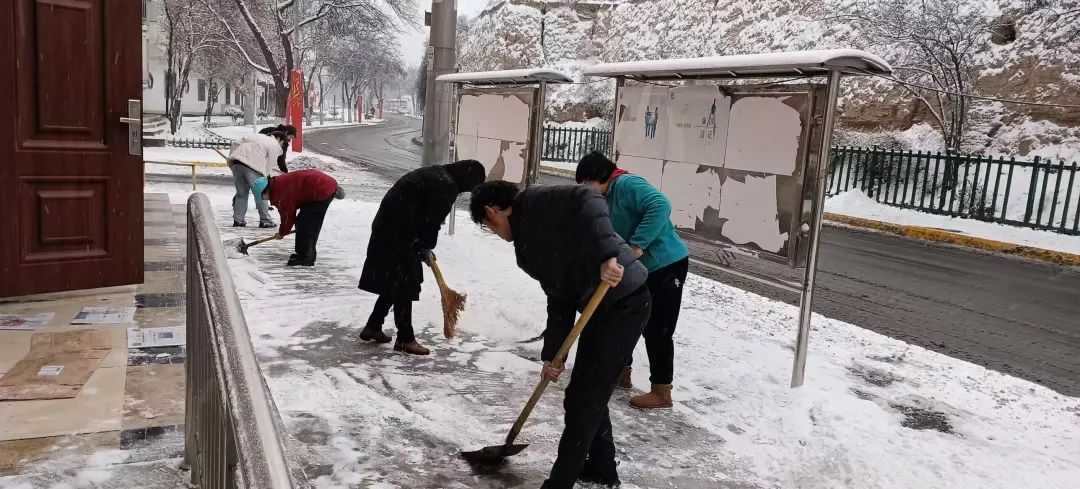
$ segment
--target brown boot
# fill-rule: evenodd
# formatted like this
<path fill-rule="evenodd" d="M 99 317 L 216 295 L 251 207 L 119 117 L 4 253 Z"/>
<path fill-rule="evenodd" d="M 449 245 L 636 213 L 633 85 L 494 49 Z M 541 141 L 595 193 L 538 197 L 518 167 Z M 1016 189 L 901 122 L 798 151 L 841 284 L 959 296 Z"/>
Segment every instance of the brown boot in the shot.
<path fill-rule="evenodd" d="M 364 327 L 358 336 L 363 341 L 374 341 L 378 343 L 388 343 L 392 341 L 392 338 L 380 329 L 369 327 Z"/>
<path fill-rule="evenodd" d="M 399 342 L 394 344 L 394 350 L 403 352 L 414 355 L 426 355 L 430 354 L 430 350 L 420 345 L 416 340 L 408 343 L 403 343 Z"/>
<path fill-rule="evenodd" d="M 637 408 L 642 409 L 671 408 L 673 404 L 671 396 L 672 385 L 652 384 L 651 391 L 647 394 L 631 397 L 629 401 L 630 405 Z"/>
<path fill-rule="evenodd" d="M 617 382 L 616 387 L 620 389 L 631 389 L 633 386 L 631 378 L 632 367 L 624 367 L 620 376 Z"/>

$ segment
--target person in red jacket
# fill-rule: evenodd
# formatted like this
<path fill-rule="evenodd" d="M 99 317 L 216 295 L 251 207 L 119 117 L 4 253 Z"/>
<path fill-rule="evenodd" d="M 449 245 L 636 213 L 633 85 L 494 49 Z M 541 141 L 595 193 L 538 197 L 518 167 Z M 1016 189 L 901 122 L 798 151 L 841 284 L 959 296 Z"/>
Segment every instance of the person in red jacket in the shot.
<path fill-rule="evenodd" d="M 295 171 L 266 179 L 265 177 L 256 180 L 254 186 L 280 213 L 280 226 L 275 238 L 279 239 L 291 233 L 295 224 L 296 228 L 295 253 L 288 259 L 287 266 L 314 266 L 316 259 L 316 246 L 326 212 L 332 200 L 344 198 L 344 193 L 335 179 L 317 170 L 309 169 Z"/>

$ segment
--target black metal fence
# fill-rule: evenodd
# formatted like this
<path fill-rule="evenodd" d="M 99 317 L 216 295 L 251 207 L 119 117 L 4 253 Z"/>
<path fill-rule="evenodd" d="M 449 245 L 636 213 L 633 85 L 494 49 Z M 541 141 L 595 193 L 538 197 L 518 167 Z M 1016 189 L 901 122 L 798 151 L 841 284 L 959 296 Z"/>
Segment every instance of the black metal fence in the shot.
<path fill-rule="evenodd" d="M 188 138 L 166 137 L 166 146 L 174 147 L 189 148 L 220 149 L 231 149 L 232 140 L 224 138 Z"/>
<path fill-rule="evenodd" d="M 1078 164 L 1035 158 L 1031 161 L 1020 161 L 1010 158 L 944 153 L 902 151 L 872 148 L 839 147 L 833 149 L 827 185 L 828 193 L 834 195 L 852 189 L 859 189 L 877 202 L 930 213 L 1080 235 L 1080 179 L 1076 177 Z"/>
<path fill-rule="evenodd" d="M 545 126 L 543 133 L 543 143 L 541 155 L 541 159 L 549 161 L 576 162 L 587 153 L 594 150 L 610 153 L 611 143 L 611 132 L 603 130 L 564 128 L 549 126 Z"/>

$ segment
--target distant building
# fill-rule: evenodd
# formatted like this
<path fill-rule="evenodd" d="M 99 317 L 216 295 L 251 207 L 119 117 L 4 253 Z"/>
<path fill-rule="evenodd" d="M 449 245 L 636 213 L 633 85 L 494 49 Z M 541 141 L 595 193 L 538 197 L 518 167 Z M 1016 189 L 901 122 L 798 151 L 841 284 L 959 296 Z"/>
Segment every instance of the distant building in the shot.
<path fill-rule="evenodd" d="M 164 44 L 156 41 L 157 25 L 164 17 L 162 0 L 142 0 L 143 8 L 143 112 L 149 114 L 164 114 L 166 107 L 165 85 L 167 61 Z M 216 97 L 212 115 L 227 115 L 232 112 L 242 111 L 247 101 L 244 94 L 245 88 L 228 82 L 217 94 L 212 93 L 209 82 L 199 77 L 199 69 L 195 65 L 190 72 L 188 89 L 183 96 L 182 111 L 185 115 L 204 115 L 209 98 Z M 260 76 L 256 86 L 256 100 L 258 113 L 274 112 L 274 87 L 269 77 Z"/>

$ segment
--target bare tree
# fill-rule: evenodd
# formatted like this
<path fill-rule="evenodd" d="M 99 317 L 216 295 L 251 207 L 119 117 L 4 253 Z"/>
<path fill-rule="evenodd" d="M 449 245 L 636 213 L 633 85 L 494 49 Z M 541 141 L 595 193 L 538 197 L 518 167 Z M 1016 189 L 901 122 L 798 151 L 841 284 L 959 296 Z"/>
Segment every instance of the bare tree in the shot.
<path fill-rule="evenodd" d="M 205 12 L 201 7 L 201 0 L 163 0 L 163 20 L 157 24 L 161 31 L 166 55 L 165 92 L 166 116 L 170 124 L 170 132 L 175 134 L 182 124 L 182 104 L 184 95 L 190 88 L 189 78 L 193 67 L 204 53 L 213 47 L 214 34 L 207 25 Z"/>
<path fill-rule="evenodd" d="M 888 47 L 896 56 L 892 61 L 897 79 L 912 84 L 900 85 L 927 109 L 933 122 L 939 128 L 947 149 L 959 151 L 969 125 L 971 99 L 961 94 L 974 92 L 975 55 L 988 41 L 993 25 L 977 3 L 964 0 L 856 0 L 836 3 L 831 10 L 839 13 L 829 19 L 833 22 L 847 24 L 855 28 L 855 39 L 871 47 Z M 911 85 L 925 86 L 931 90 L 920 88 Z"/>
<path fill-rule="evenodd" d="M 415 0 L 305 0 L 302 9 L 295 0 L 201 0 L 216 20 L 225 40 L 251 68 L 270 75 L 274 82 L 278 114 L 284 112 L 289 93 L 289 73 L 302 66 L 297 56 L 298 48 L 294 34 L 296 29 L 315 26 L 340 32 L 346 29 L 362 29 L 377 32 L 396 32 L 401 22 L 414 23 Z"/>
<path fill-rule="evenodd" d="M 1029 0 L 1027 8 L 1038 15 L 1045 16 L 1050 26 L 1056 30 L 1055 36 L 1060 45 L 1070 45 L 1080 40 L 1080 3 L 1075 0 Z"/>
<path fill-rule="evenodd" d="M 218 48 L 206 50 L 206 55 L 202 57 L 198 65 L 197 72 L 204 78 L 206 85 L 206 105 L 204 113 L 204 122 L 209 123 L 219 97 L 225 86 L 229 84 L 239 87 L 244 74 L 242 69 L 244 65 L 238 62 L 232 52 Z"/>

